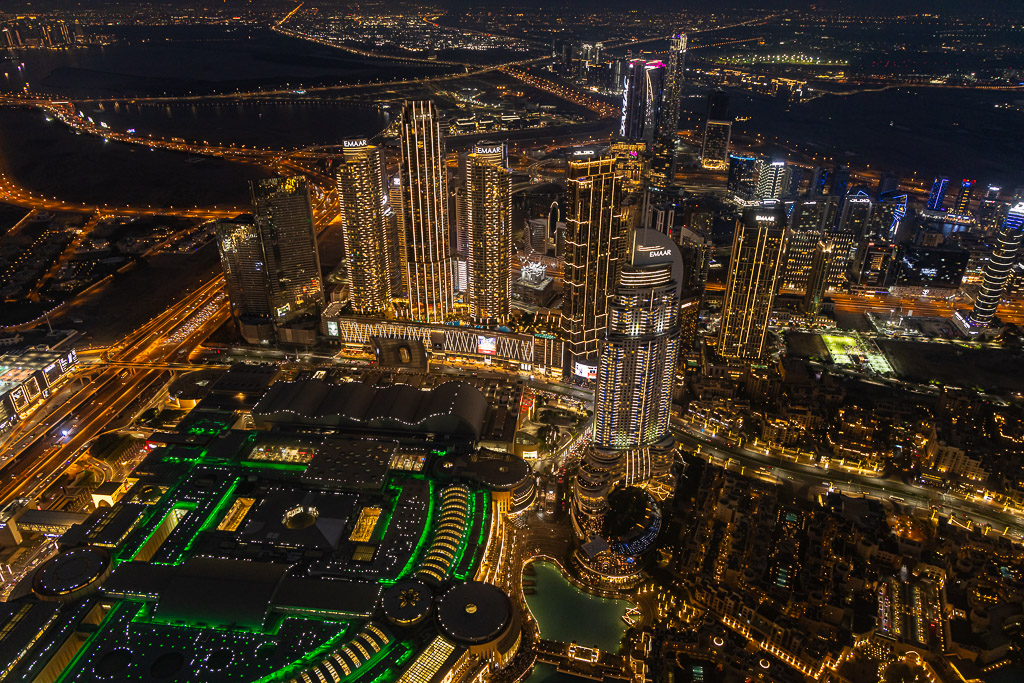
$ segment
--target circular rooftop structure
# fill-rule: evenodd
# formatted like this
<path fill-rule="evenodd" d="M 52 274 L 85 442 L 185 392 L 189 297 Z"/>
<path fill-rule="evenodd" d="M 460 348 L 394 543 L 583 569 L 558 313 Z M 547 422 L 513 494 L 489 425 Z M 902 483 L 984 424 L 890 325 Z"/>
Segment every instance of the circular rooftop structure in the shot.
<path fill-rule="evenodd" d="M 433 600 L 433 594 L 430 588 L 422 581 L 415 579 L 401 580 L 385 591 L 382 597 L 381 606 L 385 616 L 391 623 L 397 626 L 412 626 L 422 621 L 430 612 Z"/>
<path fill-rule="evenodd" d="M 638 556 L 644 554 L 653 546 L 661 526 L 661 513 L 653 496 L 648 492 L 637 487 L 617 488 L 609 494 L 607 500 L 608 508 L 603 521 L 602 534 L 615 552 L 625 556 Z"/>
<path fill-rule="evenodd" d="M 454 587 L 442 596 L 439 602 L 437 618 L 441 631 L 451 639 L 466 645 L 478 645 L 497 640 L 505 633 L 512 621 L 513 615 L 513 607 L 508 597 L 500 588 L 487 583 L 472 581 Z"/>
<path fill-rule="evenodd" d="M 68 602 L 79 599 L 96 589 L 109 574 L 112 560 L 106 550 L 98 547 L 89 546 L 73 549 L 60 553 L 43 564 L 36 573 L 33 579 L 33 590 L 37 596 L 44 600 Z"/>

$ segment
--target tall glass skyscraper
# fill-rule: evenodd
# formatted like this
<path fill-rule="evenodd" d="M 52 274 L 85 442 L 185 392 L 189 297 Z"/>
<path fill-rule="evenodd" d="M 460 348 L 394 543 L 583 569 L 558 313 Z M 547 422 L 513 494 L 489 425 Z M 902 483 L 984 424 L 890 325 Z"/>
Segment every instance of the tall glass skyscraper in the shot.
<path fill-rule="evenodd" d="M 453 312 L 453 261 L 449 229 L 447 171 L 445 164 L 445 147 L 436 110 L 431 100 L 406 101 L 403 108 L 400 142 L 401 150 L 400 173 L 401 203 L 399 210 L 399 245 L 406 289 L 406 318 L 426 322 L 444 322 Z"/>
<path fill-rule="evenodd" d="M 725 92 L 717 91 L 709 94 L 707 111 L 701 153 L 701 164 L 704 169 L 715 170 L 727 168 L 728 164 L 728 153 L 731 136 L 731 127 L 732 121 L 728 114 L 729 97 Z"/>
<path fill-rule="evenodd" d="M 581 382 L 596 379 L 598 343 L 603 339 L 607 325 L 609 296 L 616 284 L 628 244 L 628 226 L 621 199 L 623 179 L 614 158 L 604 158 L 588 161 L 572 161 L 568 163 L 565 218 L 562 332 L 566 342 L 564 376 Z"/>
<path fill-rule="evenodd" d="M 683 33 L 677 33 L 670 38 L 670 43 L 665 75 L 666 75 L 659 132 L 661 136 L 674 139 L 678 131 L 678 125 L 683 84 L 685 80 L 685 59 L 687 47 L 687 36 Z"/>
<path fill-rule="evenodd" d="M 391 295 L 390 287 L 391 257 L 394 252 L 389 217 L 391 210 L 384 177 L 384 162 L 382 150 L 364 140 L 344 140 L 344 160 L 338 171 L 338 194 L 349 280 L 349 296 L 354 311 L 364 314 L 381 314 L 389 307 Z"/>
<path fill-rule="evenodd" d="M 761 207 L 744 210 L 736 224 L 722 309 L 717 351 L 725 359 L 747 362 L 756 362 L 764 359 L 770 315 L 782 270 L 787 218 L 784 209 Z"/>
<path fill-rule="evenodd" d="M 271 342 L 276 335 L 283 341 L 295 341 L 294 336 L 281 332 L 296 321 L 310 322 L 324 305 L 324 298 L 311 201 L 305 178 L 298 176 L 253 181 L 250 186 L 254 215 L 244 215 L 217 223 L 215 230 L 231 308 L 243 337 L 250 343 Z"/>
<path fill-rule="evenodd" d="M 252 202 L 265 260 L 271 317 L 277 327 L 297 318 L 316 314 L 325 302 L 310 193 L 306 179 L 300 176 L 258 180 L 251 183 Z"/>
<path fill-rule="evenodd" d="M 498 143 L 479 143 L 466 158 L 465 168 L 466 206 L 468 273 L 468 299 L 472 320 L 481 323 L 505 323 L 510 315 L 511 287 L 511 174 L 507 167 L 505 145 Z"/>
<path fill-rule="evenodd" d="M 620 136 L 627 140 L 643 140 L 652 142 L 661 125 L 663 93 L 665 84 L 666 65 L 659 61 L 648 61 L 636 59 L 630 62 L 624 84 L 620 130 Z"/>
<path fill-rule="evenodd" d="M 939 211 L 943 211 L 943 205 L 950 180 L 946 177 L 936 177 L 933 182 L 926 205 L 927 210 Z"/>
<path fill-rule="evenodd" d="M 593 444 L 595 448 L 611 451 L 627 451 L 623 476 L 627 484 L 643 483 L 652 476 L 650 455 L 642 450 L 665 440 L 669 435 L 669 414 L 680 335 L 680 297 L 683 275 L 683 266 L 680 250 L 669 236 L 655 230 L 639 229 L 633 232 L 632 246 L 610 300 L 607 332 L 601 347 L 594 407 L 595 418 Z"/>
<path fill-rule="evenodd" d="M 999 232 L 995 247 L 983 271 L 982 285 L 972 310 L 967 317 L 967 323 L 973 328 L 984 328 L 991 325 L 1021 248 L 1024 231 L 1024 202 L 1017 204 L 1011 208 Z"/>

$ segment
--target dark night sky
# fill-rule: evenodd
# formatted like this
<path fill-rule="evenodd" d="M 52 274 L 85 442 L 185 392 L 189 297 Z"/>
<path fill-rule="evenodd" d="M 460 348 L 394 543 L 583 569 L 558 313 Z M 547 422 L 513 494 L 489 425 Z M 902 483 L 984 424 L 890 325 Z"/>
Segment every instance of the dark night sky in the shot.
<path fill-rule="evenodd" d="M 985 14 L 1009 12 L 1018 14 L 1024 11 L 1024 0 L 634 0 L 632 6 L 653 8 L 664 7 L 691 7 L 697 9 L 720 9 L 725 7 L 771 9 L 800 9 L 813 7 L 857 13 L 930 12 L 961 12 L 971 14 Z M 457 7 L 461 9 L 507 7 L 559 7 L 578 8 L 582 11 L 595 6 L 622 6 L 621 0 L 527 0 L 523 2 L 467 0 L 435 0 L 423 4 Z M 118 6 L 124 7 L 144 3 L 128 0 L 6 0 L 0 10 L 14 12 Z M 289 4 L 286 0 L 227 0 L 223 2 L 189 2 L 185 0 L 169 0 L 166 4 L 170 6 L 233 7 L 269 5 L 274 7 Z M 145 2 L 149 5 L 159 5 L 159 2 Z M 327 0 L 332 5 L 338 0 Z"/>

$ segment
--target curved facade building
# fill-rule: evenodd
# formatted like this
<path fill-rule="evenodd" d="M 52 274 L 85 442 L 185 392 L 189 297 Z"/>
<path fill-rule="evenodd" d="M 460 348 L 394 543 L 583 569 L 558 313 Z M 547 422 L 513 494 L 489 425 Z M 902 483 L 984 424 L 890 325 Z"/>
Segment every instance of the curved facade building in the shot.
<path fill-rule="evenodd" d="M 968 324 L 973 328 L 984 328 L 991 325 L 1019 253 L 1024 235 L 1024 201 L 1011 208 L 998 235 L 997 242 L 984 269 L 982 285 L 972 311 L 967 317 Z"/>

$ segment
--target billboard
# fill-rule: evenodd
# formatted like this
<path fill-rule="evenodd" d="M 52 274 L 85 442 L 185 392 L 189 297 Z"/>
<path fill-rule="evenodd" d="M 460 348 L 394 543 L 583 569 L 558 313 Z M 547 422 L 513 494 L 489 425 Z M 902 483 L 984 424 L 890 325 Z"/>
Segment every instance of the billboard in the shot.
<path fill-rule="evenodd" d="M 477 340 L 477 352 L 481 354 L 490 355 L 496 355 L 497 337 L 491 337 L 478 335 Z"/>
<path fill-rule="evenodd" d="M 579 362 L 575 362 L 574 369 L 574 374 L 579 377 L 589 380 L 596 379 L 597 373 L 597 366 Z"/>

